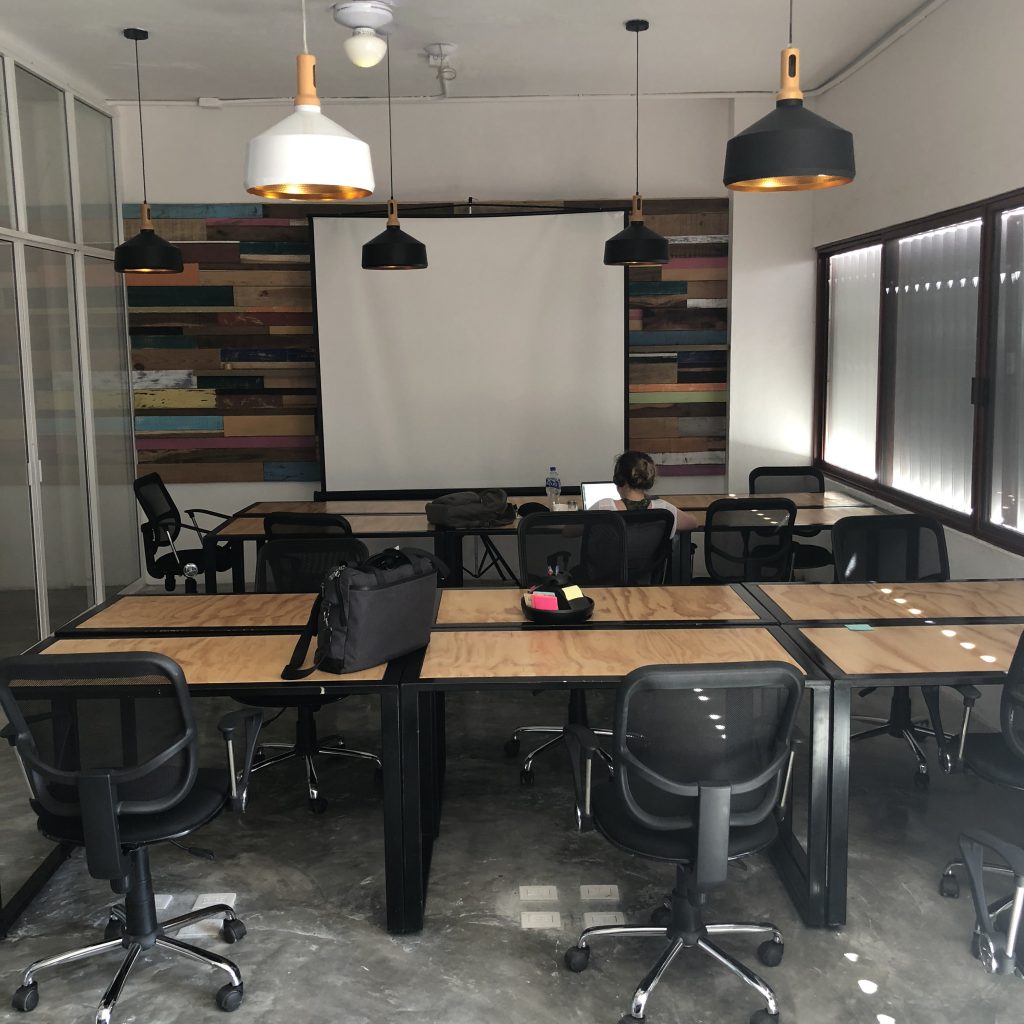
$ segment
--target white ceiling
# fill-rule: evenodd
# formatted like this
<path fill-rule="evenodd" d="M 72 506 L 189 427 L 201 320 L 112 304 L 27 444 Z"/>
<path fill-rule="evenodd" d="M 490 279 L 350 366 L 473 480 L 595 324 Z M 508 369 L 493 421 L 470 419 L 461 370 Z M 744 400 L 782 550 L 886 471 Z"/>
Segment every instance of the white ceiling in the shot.
<path fill-rule="evenodd" d="M 629 94 L 633 87 L 633 37 L 622 26 L 627 17 L 645 17 L 652 28 L 640 38 L 642 93 L 774 91 L 778 82 L 778 53 L 786 43 L 788 4 L 783 0 L 396 0 L 392 53 L 393 90 L 396 96 L 437 95 L 438 84 L 421 51 L 431 42 L 458 43 L 451 95 L 461 97 Z M 132 45 L 119 34 L 128 25 L 149 29 L 152 39 L 140 45 L 144 98 L 188 101 L 204 96 L 228 99 L 290 96 L 294 90 L 294 56 L 301 48 L 301 0 L 2 0 L 2 30 L 75 79 L 93 84 L 105 98 L 133 97 Z M 815 87 L 837 73 L 920 8 L 935 5 L 924 0 L 795 0 L 794 43 L 802 48 L 804 88 Z M 357 69 L 347 61 L 340 46 L 348 31 L 333 21 L 329 0 L 307 0 L 310 50 L 317 55 L 321 96 L 383 96 L 385 68 Z"/>

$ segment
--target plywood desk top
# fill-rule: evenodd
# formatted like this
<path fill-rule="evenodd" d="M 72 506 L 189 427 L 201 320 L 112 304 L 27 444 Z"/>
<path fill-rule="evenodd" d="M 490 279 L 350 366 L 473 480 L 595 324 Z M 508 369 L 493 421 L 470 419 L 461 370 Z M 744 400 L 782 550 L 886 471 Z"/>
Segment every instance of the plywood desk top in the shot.
<path fill-rule="evenodd" d="M 958 581 L 900 584 L 851 583 L 845 584 L 792 584 L 762 585 L 759 589 L 793 621 L 838 620 L 849 622 L 885 619 L 973 618 L 1024 617 L 1024 580 L 989 580 L 985 581 Z"/>
<path fill-rule="evenodd" d="M 660 497 L 679 508 L 685 510 L 705 510 L 713 501 L 729 498 L 745 499 L 752 498 L 785 498 L 791 500 L 799 508 L 826 508 L 839 506 L 850 507 L 864 506 L 864 502 L 850 495 L 835 491 L 802 492 L 770 494 L 726 493 L 685 494 L 675 495 L 658 493 Z"/>
<path fill-rule="evenodd" d="M 171 629 L 185 631 L 198 628 L 227 629 L 270 627 L 301 629 L 306 623 L 315 594 L 225 594 L 221 595 L 151 596 L 129 596 L 120 598 L 74 625 L 74 632 L 86 632 L 94 630 L 132 630 Z"/>
<path fill-rule="evenodd" d="M 758 621 L 758 614 L 729 586 L 675 587 L 654 587 L 586 588 L 585 593 L 595 601 L 595 610 L 591 622 L 670 621 Z M 522 590 L 505 588 L 481 589 L 472 588 L 442 590 L 437 625 L 504 624 L 524 623 L 525 618 L 520 605 Z"/>
<path fill-rule="evenodd" d="M 389 514 L 394 515 L 423 514 L 428 498 L 408 499 L 347 499 L 324 501 L 300 501 L 258 502 L 236 514 L 240 516 L 260 516 L 281 512 L 353 515 L 366 514 L 374 515 Z M 517 505 L 528 502 L 540 502 L 547 505 L 547 499 L 542 495 L 509 495 L 508 500 Z"/>
<path fill-rule="evenodd" d="M 731 663 L 745 661 L 782 661 L 797 664 L 767 629 L 752 627 L 699 629 L 534 630 L 530 631 L 434 631 L 420 674 L 421 679 L 583 678 L 594 679 L 620 678 L 638 667 L 655 664 Z"/>
<path fill-rule="evenodd" d="M 355 537 L 374 536 L 409 536 L 433 533 L 435 528 L 427 522 L 426 516 L 422 514 L 384 515 L 346 515 Z M 223 525 L 216 533 L 216 539 L 264 539 L 263 517 L 246 514 L 237 516 Z"/>
<path fill-rule="evenodd" d="M 1005 672 L 1010 663 L 1024 624 L 1011 624 L 927 626 L 923 625 L 906 627 L 892 626 L 863 630 L 851 630 L 843 626 L 809 627 L 798 632 L 830 659 L 845 676 L 925 674 Z"/>
<path fill-rule="evenodd" d="M 277 686 L 288 686 L 280 677 L 280 672 L 290 659 L 295 643 L 295 637 L 288 635 L 249 635 L 59 639 L 44 650 L 42 654 L 65 654 L 143 651 L 161 653 L 171 658 L 181 666 L 190 685 L 197 686 L 220 684 L 273 684 Z M 347 681 L 381 681 L 387 665 L 381 665 L 361 671 L 340 675 L 317 671 L 296 684 L 306 686 L 319 683 L 341 684 Z"/>

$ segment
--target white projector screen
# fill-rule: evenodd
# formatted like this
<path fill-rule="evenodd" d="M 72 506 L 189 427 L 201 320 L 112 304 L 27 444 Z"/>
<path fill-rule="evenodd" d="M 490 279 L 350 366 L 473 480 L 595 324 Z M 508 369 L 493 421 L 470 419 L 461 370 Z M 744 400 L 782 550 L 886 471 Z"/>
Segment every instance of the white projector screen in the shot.
<path fill-rule="evenodd" d="M 608 477 L 624 439 L 624 287 L 622 270 L 602 264 L 603 242 L 623 227 L 621 212 L 494 217 L 403 218 L 402 227 L 428 247 L 429 268 L 415 271 L 363 271 L 361 245 L 384 227 L 381 219 L 314 218 L 315 273 L 326 490 L 371 490 L 542 485 L 547 467 L 556 464 L 564 487 Z"/>

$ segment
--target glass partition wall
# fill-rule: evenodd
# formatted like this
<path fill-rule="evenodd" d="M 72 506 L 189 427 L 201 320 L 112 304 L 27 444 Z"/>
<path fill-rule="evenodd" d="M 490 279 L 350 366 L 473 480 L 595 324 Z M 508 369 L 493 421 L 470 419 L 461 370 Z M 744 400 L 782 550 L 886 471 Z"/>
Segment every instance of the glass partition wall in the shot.
<path fill-rule="evenodd" d="M 129 363 L 122 280 L 113 270 L 113 249 L 121 238 L 117 213 L 112 120 L 98 107 L 0 53 L 0 514 L 4 535 L 0 551 L 0 657 L 20 651 L 68 619 L 139 578 L 138 527 L 131 484 L 135 474 Z"/>

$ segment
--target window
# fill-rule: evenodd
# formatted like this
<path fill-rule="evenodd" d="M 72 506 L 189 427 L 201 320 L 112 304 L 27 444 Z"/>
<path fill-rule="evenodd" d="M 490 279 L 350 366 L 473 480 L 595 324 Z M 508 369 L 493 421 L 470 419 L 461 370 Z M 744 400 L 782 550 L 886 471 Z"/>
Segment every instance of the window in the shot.
<path fill-rule="evenodd" d="M 934 515 L 954 527 L 1024 554 L 1024 194 L 1023 190 L 941 215 L 819 249 L 819 287 L 823 300 L 819 323 L 817 455 L 819 464 L 827 473 L 902 506 Z"/>
<path fill-rule="evenodd" d="M 829 259 L 829 306 L 827 418 L 825 425 L 825 458 L 835 465 L 869 478 L 875 478 L 876 416 L 878 365 L 879 284 L 882 246 L 876 245 L 836 255 Z"/>
<path fill-rule="evenodd" d="M 0 58 L 0 227 L 13 227 L 15 214 L 10 142 L 10 133 L 5 84 L 3 73 L 3 60 Z"/>
<path fill-rule="evenodd" d="M 999 219 L 998 250 L 996 274 L 993 284 L 996 305 L 992 373 L 993 430 L 992 435 L 992 466 L 989 502 L 989 522 L 1024 534 L 1024 505 L 1020 489 L 1024 481 L 1024 414 L 1024 292 L 1024 206 L 1002 212 Z"/>
<path fill-rule="evenodd" d="M 80 100 L 74 102 L 79 189 L 81 200 L 82 242 L 86 245 L 113 250 L 117 239 L 117 226 L 115 216 L 114 177 L 114 157 L 111 119 Z"/>

